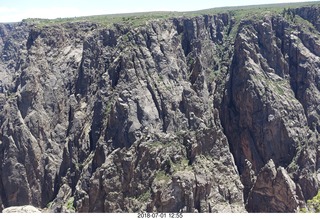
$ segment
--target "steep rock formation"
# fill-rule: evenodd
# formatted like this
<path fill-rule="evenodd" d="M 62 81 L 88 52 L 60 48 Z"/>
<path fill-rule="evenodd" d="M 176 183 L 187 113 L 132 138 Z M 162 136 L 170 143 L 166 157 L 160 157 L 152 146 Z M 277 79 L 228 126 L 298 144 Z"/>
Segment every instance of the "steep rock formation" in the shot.
<path fill-rule="evenodd" d="M 78 212 L 130 212 L 143 210 L 154 211 L 221 212 L 244 211 L 241 183 L 225 136 L 222 131 L 217 108 L 214 104 L 216 84 L 213 78 L 208 79 L 217 61 L 213 58 L 221 56 L 215 42 L 222 42 L 224 33 L 230 24 L 228 15 L 208 16 L 193 19 L 178 19 L 150 23 L 134 30 L 118 24 L 109 30 L 92 24 L 70 24 L 40 28 L 20 24 L 3 37 L 3 44 L 12 44 L 12 49 L 3 48 L 2 53 L 12 55 L 3 61 L 6 91 L 1 120 L 2 175 L 1 199 L 4 206 L 31 204 L 41 207 L 47 206 L 55 212 L 63 211 L 70 198 Z M 11 70 L 9 62 L 16 64 Z M 4 25 L 4 32 L 9 32 Z"/>
<path fill-rule="evenodd" d="M 271 159 L 261 170 L 258 175 L 255 183 L 251 191 L 250 191 L 247 208 L 255 212 L 293 212 L 299 205 L 298 197 L 296 191 L 296 186 L 283 167 L 276 169 L 275 165 Z"/>
<path fill-rule="evenodd" d="M 298 205 L 288 205 L 279 198 L 276 205 L 270 204 L 270 199 L 263 198 L 263 200 L 257 199 L 259 193 L 254 192 L 255 188 L 259 187 L 263 180 L 259 180 L 259 175 L 255 182 L 248 172 L 259 173 L 262 167 L 266 165 L 269 159 L 272 159 L 276 167 L 286 168 L 281 170 L 282 174 L 287 176 L 287 170 L 296 183 L 300 201 L 308 200 L 317 194 L 318 186 L 317 170 L 318 156 L 318 113 L 316 109 L 319 102 L 319 90 L 317 86 L 318 66 L 317 44 L 318 46 L 317 30 L 312 26 L 301 25 L 296 19 L 289 20 L 284 17 L 266 15 L 263 20 L 253 21 L 245 21 L 241 23 L 235 45 L 234 55 L 230 73 L 230 78 L 225 99 L 224 110 L 221 114 L 225 115 L 224 125 L 227 137 L 230 141 L 231 150 L 234 155 L 245 189 L 244 197 L 248 200 L 247 211 L 284 212 L 296 211 Z M 262 205 L 267 205 L 265 209 L 256 205 L 257 201 Z M 263 194 L 265 196 L 275 198 L 269 194 Z M 297 194 L 292 193 L 288 195 L 293 197 Z M 275 189 L 272 183 L 273 192 Z"/>
<path fill-rule="evenodd" d="M 0 209 L 30 204 L 49 212 L 127 212 L 147 211 L 174 212 L 295 212 L 317 193 L 319 180 L 318 174 L 319 166 L 319 78 L 318 67 L 320 48 L 317 23 L 314 6 L 287 10 L 281 16 L 266 13 L 262 18 L 238 21 L 231 13 L 198 16 L 190 18 L 181 17 L 152 21 L 135 28 L 122 24 L 116 24 L 106 27 L 98 23 L 85 22 L 43 25 L 25 22 L 0 25 Z"/>

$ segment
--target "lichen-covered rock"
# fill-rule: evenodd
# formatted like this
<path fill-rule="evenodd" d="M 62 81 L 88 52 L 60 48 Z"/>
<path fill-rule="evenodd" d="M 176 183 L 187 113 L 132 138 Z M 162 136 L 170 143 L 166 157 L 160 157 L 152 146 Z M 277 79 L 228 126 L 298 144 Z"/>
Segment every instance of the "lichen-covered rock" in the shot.
<path fill-rule="evenodd" d="M 306 30 L 304 25 L 295 20 L 293 21 L 284 17 L 267 15 L 261 20 L 244 21 L 240 26 L 238 34 L 236 38 L 234 54 L 231 67 L 224 107 L 221 113 L 227 137 L 244 186 L 244 194 L 245 200 L 249 194 L 247 211 L 282 212 L 291 212 L 296 211 L 296 205 L 304 205 L 305 201 L 317 194 L 319 180 L 315 178 L 318 168 L 316 164 L 318 159 L 318 132 L 317 128 L 319 113 L 316 108 L 320 96 L 317 82 L 319 75 L 313 66 L 318 65 L 319 60 L 317 52 L 317 45 L 320 45 L 315 36 Z M 263 181 L 259 175 L 254 183 L 255 174 L 259 174 L 271 158 L 277 170 L 282 167 L 296 186 L 296 194 L 287 193 L 282 195 L 287 198 L 297 196 L 289 207 L 286 203 L 273 206 L 272 203 L 267 205 L 259 205 L 264 199 L 266 203 L 273 200 L 284 202 L 264 190 L 255 191 Z M 273 192 L 277 185 L 271 184 L 268 190 Z M 297 16 L 303 12 L 296 10 Z M 314 10 L 309 7 L 303 10 Z M 315 27 L 310 27 L 316 33 Z"/>
<path fill-rule="evenodd" d="M 251 212 L 297 212 L 299 204 L 298 197 L 296 191 L 297 189 L 295 184 L 288 174 L 286 170 L 282 167 L 276 168 L 273 160 L 270 160 L 261 170 L 258 175 L 254 185 L 250 191 L 248 199 L 247 210 Z"/>
<path fill-rule="evenodd" d="M 42 212 L 38 210 L 38 209 L 33 206 L 29 205 L 24 205 L 26 206 L 14 206 L 6 208 L 2 210 L 2 213 L 40 213 Z"/>
<path fill-rule="evenodd" d="M 47 212 L 135 212 L 142 211 L 175 212 L 293 212 L 304 206 L 306 201 L 316 195 L 319 187 L 320 123 L 319 63 L 320 49 L 318 22 L 315 7 L 304 7 L 300 9 L 284 10 L 280 16 L 267 12 L 259 17 L 250 17 L 241 21 L 232 12 L 200 16 L 153 20 L 135 28 L 124 24 L 114 24 L 107 27 L 98 23 L 82 22 L 42 25 L 26 22 L 11 24 L 0 24 L 0 210 L 11 206 L 32 205 L 43 209 Z"/>

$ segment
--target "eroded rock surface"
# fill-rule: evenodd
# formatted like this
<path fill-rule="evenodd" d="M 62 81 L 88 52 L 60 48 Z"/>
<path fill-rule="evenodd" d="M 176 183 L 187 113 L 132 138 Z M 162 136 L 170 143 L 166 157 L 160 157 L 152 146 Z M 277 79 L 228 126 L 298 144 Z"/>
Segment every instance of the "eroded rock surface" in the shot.
<path fill-rule="evenodd" d="M 38 209 L 30 205 L 25 205 L 27 206 L 14 206 L 6 208 L 2 210 L 2 213 L 41 213 Z"/>
<path fill-rule="evenodd" d="M 43 209 L 47 212 L 134 212 L 143 211 L 176 212 L 296 212 L 318 192 L 320 110 L 319 87 L 320 46 L 317 16 L 310 16 L 318 11 L 312 7 L 286 10 L 282 15 L 265 14 L 259 18 L 237 21 L 232 12 L 188 18 L 182 17 L 150 21 L 138 28 L 116 23 L 110 27 L 88 22 L 41 26 L 24 22 L 16 24 L 0 24 L 0 210 L 11 206 L 32 205 Z"/>

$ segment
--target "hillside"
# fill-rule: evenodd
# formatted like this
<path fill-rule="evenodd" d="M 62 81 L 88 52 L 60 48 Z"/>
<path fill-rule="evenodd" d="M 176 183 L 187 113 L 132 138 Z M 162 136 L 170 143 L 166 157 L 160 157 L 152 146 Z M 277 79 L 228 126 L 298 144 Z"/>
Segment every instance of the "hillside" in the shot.
<path fill-rule="evenodd" d="M 317 206 L 308 207 L 307 202 L 318 194 L 320 179 L 320 70 L 320 3 L 304 3 L 213 9 L 187 13 L 163 12 L 98 16 L 50 20 L 28 19 L 12 24 L 0 24 L 0 211 L 11 206 L 33 205 L 44 212 L 276 212 L 313 211 Z"/>

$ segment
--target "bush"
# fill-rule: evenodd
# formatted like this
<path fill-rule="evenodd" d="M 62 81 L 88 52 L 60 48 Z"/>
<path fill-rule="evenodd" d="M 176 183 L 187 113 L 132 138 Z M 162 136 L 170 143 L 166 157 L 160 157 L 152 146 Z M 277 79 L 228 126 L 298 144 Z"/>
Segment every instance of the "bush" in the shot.
<path fill-rule="evenodd" d="M 312 198 L 313 199 L 307 201 L 307 208 L 301 208 L 300 211 L 302 213 L 320 213 L 320 191 L 318 191 L 318 194 Z"/>

